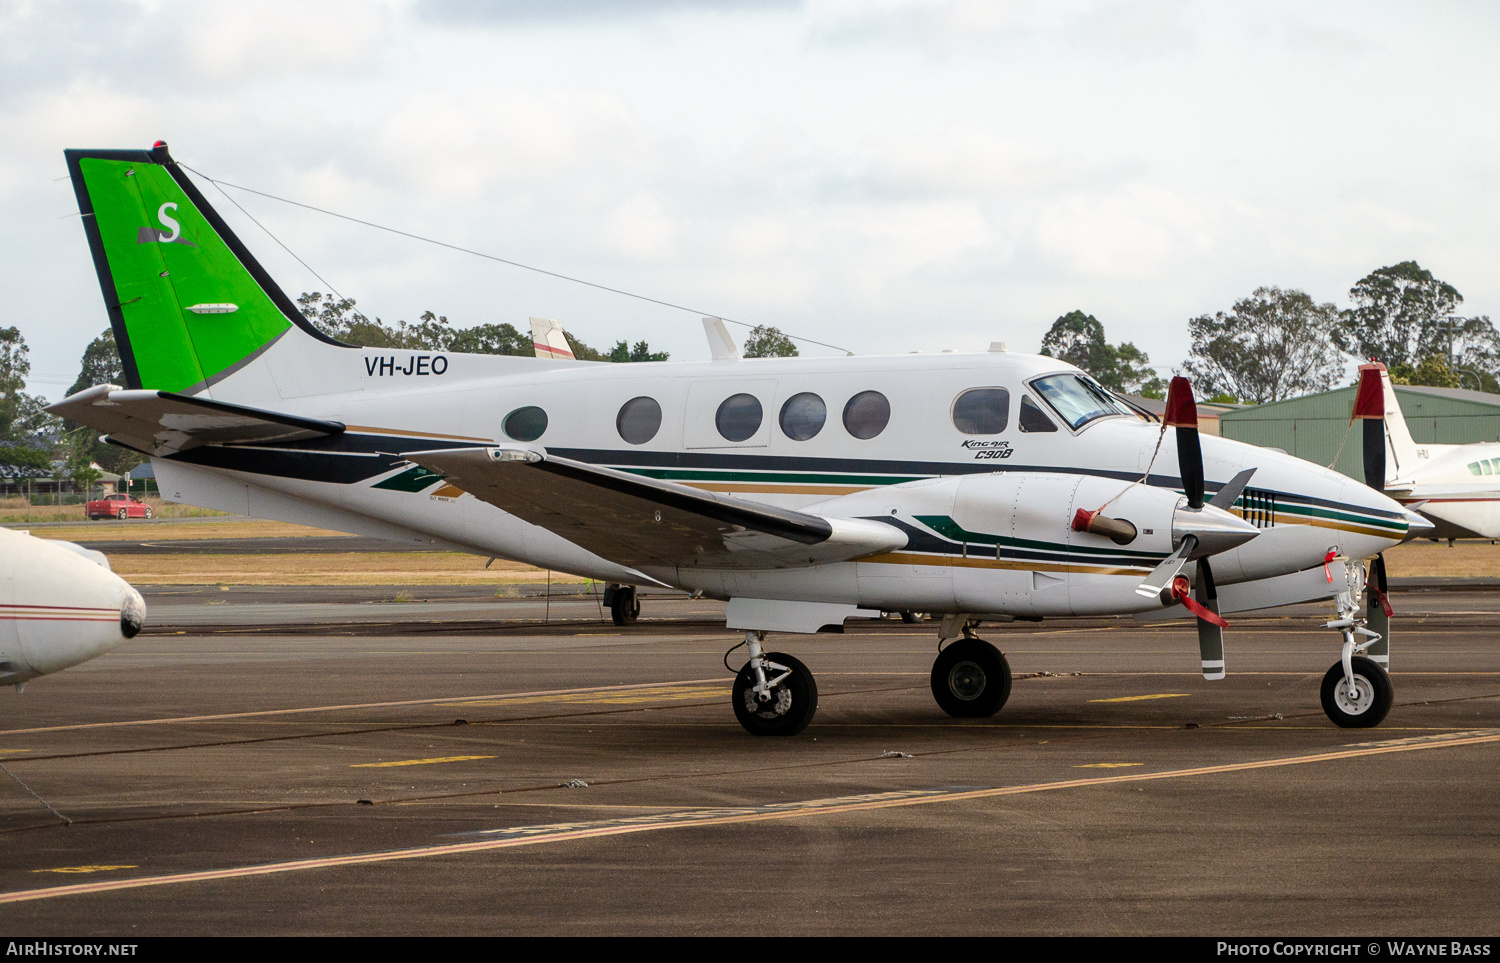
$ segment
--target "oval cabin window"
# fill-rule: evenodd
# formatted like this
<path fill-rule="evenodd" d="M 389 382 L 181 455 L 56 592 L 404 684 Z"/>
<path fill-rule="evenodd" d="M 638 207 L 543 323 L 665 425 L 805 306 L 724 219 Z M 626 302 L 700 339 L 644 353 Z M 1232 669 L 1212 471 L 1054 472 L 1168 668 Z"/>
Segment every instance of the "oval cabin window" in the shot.
<path fill-rule="evenodd" d="M 1006 429 L 1008 418 L 1009 393 L 1007 389 L 996 387 L 970 389 L 960 394 L 953 404 L 951 415 L 954 426 L 964 434 L 979 435 L 999 434 Z"/>
<path fill-rule="evenodd" d="M 780 413 L 780 426 L 784 434 L 792 440 L 803 441 L 813 438 L 820 432 L 826 421 L 827 409 L 823 399 L 814 393 L 804 392 L 793 396 L 784 403 Z"/>
<path fill-rule="evenodd" d="M 722 402 L 716 413 L 715 424 L 721 436 L 732 442 L 742 442 L 754 436 L 761 426 L 763 415 L 763 410 L 759 400 L 752 395 L 744 393 L 739 393 L 729 397 Z"/>
<path fill-rule="evenodd" d="M 517 441 L 528 442 L 536 440 L 544 433 L 548 425 L 548 416 L 544 410 L 535 406 L 527 406 L 515 410 L 505 417 L 502 427 L 506 435 Z"/>
<path fill-rule="evenodd" d="M 653 398 L 642 396 L 627 401 L 621 408 L 617 416 L 617 431 L 622 439 L 632 445 L 645 444 L 653 439 L 659 430 L 662 422 L 662 411 L 658 402 Z"/>
<path fill-rule="evenodd" d="M 843 410 L 843 422 L 846 429 L 853 436 L 860 439 L 870 439 L 880 434 L 886 427 L 889 421 L 891 410 L 887 398 L 879 392 L 871 390 L 859 393 L 850 399 Z"/>

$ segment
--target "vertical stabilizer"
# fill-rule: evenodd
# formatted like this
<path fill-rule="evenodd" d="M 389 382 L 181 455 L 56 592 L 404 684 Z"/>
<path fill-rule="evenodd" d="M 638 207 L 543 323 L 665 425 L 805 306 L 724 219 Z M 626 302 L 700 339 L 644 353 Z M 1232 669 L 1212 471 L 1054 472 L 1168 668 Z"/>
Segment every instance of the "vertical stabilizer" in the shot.
<path fill-rule="evenodd" d="M 555 320 L 544 318 L 530 317 L 535 357 L 574 360 L 575 356 L 568 342 L 561 324 Z"/>
<path fill-rule="evenodd" d="M 705 317 L 702 320 L 711 351 L 712 360 L 737 360 L 741 358 L 739 349 L 729 333 L 725 323 L 722 319 Z"/>
<path fill-rule="evenodd" d="M 170 155 L 163 141 L 150 150 L 67 150 L 65 154 L 128 387 L 213 395 L 210 387 L 250 364 L 286 334 L 338 345 L 311 326 L 209 204 Z"/>
<path fill-rule="evenodd" d="M 1417 447 L 1413 440 L 1393 388 L 1389 373 L 1384 364 L 1376 361 L 1360 366 L 1360 389 L 1356 399 L 1356 417 L 1360 417 L 1359 404 L 1363 399 L 1367 407 L 1373 406 L 1378 397 L 1378 412 L 1384 428 L 1386 462 L 1383 481 L 1389 482 L 1417 468 Z M 1366 391 L 1370 391 L 1370 397 L 1366 399 Z M 1375 395 L 1377 382 L 1379 393 Z"/>

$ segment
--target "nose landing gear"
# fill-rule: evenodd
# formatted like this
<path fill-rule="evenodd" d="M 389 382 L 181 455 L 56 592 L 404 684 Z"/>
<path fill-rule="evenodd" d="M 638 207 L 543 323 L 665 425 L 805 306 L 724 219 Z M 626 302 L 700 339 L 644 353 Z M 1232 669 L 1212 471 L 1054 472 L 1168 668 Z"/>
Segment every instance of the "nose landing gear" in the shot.
<path fill-rule="evenodd" d="M 1364 654 L 1384 636 L 1365 627 L 1365 620 L 1358 617 L 1359 607 L 1357 600 L 1365 586 L 1364 568 L 1362 564 L 1344 559 L 1346 590 L 1336 595 L 1337 617 L 1326 623 L 1324 627 L 1340 630 L 1344 640 L 1341 659 L 1328 670 L 1321 685 L 1321 703 L 1328 718 L 1341 728 L 1371 728 L 1383 721 L 1393 705 L 1393 686 L 1385 669 Z"/>
<path fill-rule="evenodd" d="M 1393 689 L 1388 674 L 1377 664 L 1366 657 L 1351 657 L 1351 667 L 1347 671 L 1342 661 L 1332 666 L 1325 675 L 1321 688 L 1321 701 L 1325 712 L 1334 723 L 1344 728 L 1366 728 L 1378 725 L 1390 710 L 1393 700 Z"/>

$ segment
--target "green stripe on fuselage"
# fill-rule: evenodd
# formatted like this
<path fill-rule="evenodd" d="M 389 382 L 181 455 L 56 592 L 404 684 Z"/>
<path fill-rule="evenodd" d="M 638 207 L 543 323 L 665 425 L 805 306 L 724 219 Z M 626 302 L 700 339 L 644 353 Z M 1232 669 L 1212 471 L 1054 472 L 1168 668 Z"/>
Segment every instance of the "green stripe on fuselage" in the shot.
<path fill-rule="evenodd" d="M 1072 545 L 967 531 L 950 517 L 919 515 L 916 519 L 945 537 L 957 542 L 966 542 L 972 544 L 990 544 L 1003 547 L 1070 554 L 1135 558 L 1156 562 L 1164 558 L 1167 553 Z"/>

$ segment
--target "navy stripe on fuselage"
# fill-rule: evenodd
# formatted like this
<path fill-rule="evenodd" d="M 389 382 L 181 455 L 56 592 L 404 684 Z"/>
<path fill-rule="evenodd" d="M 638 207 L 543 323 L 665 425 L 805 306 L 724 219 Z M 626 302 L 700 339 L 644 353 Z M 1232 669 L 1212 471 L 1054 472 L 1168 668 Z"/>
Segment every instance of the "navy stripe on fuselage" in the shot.
<path fill-rule="evenodd" d="M 1135 471 L 1072 466 L 1007 464 L 1003 469 L 981 463 L 737 454 L 701 452 L 565 448 L 546 446 L 546 452 L 589 464 L 629 471 L 644 468 L 732 471 L 777 471 L 852 475 L 941 477 L 1002 472 L 1026 472 L 1083 475 L 1133 482 L 1143 481 Z M 403 453 L 422 450 L 480 447 L 471 441 L 348 432 L 339 435 L 267 446 L 203 446 L 173 457 L 195 464 L 274 476 L 348 484 L 362 481 L 394 468 L 403 461 Z M 1401 513 L 1273 489 L 1259 488 L 1285 503 L 1361 513 L 1376 518 L 1405 521 Z M 1167 474 L 1152 474 L 1144 482 L 1152 487 L 1181 491 L 1181 478 Z M 1208 481 L 1204 488 L 1211 495 L 1228 483 Z M 335 467 L 332 461 L 342 454 L 346 463 Z M 379 455 L 379 464 L 364 455 Z"/>

